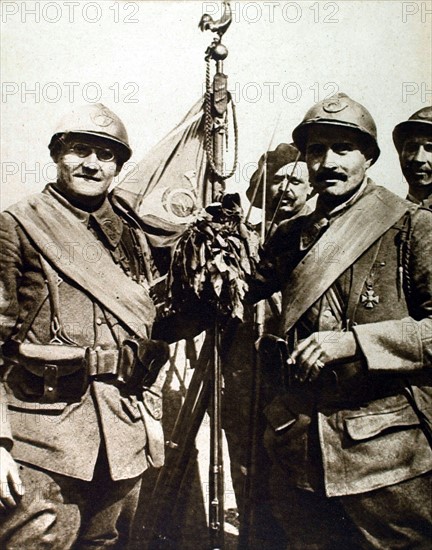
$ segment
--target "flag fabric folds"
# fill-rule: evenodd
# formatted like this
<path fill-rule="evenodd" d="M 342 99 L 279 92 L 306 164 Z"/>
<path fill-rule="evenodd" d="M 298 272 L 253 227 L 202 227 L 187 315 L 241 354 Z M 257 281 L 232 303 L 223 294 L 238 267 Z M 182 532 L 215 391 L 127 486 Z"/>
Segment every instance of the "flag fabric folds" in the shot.
<path fill-rule="evenodd" d="M 204 133 L 205 121 L 203 106 L 203 97 L 193 106 L 180 123 L 145 156 L 126 176 L 112 192 L 121 197 L 129 203 L 141 217 L 148 219 L 153 217 L 176 224 L 187 224 L 194 220 L 196 214 L 209 200 L 206 182 L 206 157 L 204 143 Z"/>

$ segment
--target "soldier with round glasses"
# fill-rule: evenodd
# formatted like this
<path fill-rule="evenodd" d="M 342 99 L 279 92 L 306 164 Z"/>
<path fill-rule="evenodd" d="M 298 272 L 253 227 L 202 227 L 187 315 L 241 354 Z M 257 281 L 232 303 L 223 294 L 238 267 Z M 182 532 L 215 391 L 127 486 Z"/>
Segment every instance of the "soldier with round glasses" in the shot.
<path fill-rule="evenodd" d="M 0 214 L 0 253 L 1 279 L 0 337 L 2 346 L 0 448 L 0 547 L 6 550 L 90 548 L 125 548 L 137 506 L 142 474 L 150 465 L 161 466 L 163 459 L 163 437 L 160 424 L 161 410 L 159 370 L 167 359 L 167 344 L 150 339 L 157 310 L 150 294 L 152 284 L 165 260 L 163 254 L 153 255 L 154 248 L 142 222 L 124 203 L 108 194 L 112 181 L 132 154 L 125 126 L 117 115 L 100 103 L 75 109 L 61 121 L 49 144 L 50 154 L 57 166 L 58 177 L 40 193 L 23 200 Z"/>

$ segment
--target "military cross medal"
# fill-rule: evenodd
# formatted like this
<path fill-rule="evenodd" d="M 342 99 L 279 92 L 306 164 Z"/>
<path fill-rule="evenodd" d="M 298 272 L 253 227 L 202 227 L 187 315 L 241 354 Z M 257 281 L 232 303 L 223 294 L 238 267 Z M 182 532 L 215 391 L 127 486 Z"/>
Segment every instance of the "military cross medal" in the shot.
<path fill-rule="evenodd" d="M 367 288 L 364 294 L 361 295 L 361 302 L 364 306 L 365 308 L 370 309 L 375 307 L 379 302 L 379 296 L 375 294 L 374 290 L 371 285 L 367 285 Z"/>

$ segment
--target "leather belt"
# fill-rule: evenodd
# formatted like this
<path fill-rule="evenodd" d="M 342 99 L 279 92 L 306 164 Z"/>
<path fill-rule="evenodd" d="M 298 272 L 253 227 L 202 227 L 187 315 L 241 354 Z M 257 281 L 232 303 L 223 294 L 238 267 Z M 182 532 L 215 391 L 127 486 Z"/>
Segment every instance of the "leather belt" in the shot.
<path fill-rule="evenodd" d="M 93 377 L 103 375 L 118 375 L 123 361 L 127 367 L 134 361 L 133 350 L 122 351 L 123 346 L 119 349 L 103 349 L 98 346 L 94 349 L 75 346 L 47 344 L 46 345 L 9 341 L 3 348 L 4 357 L 13 363 L 21 365 L 37 376 L 43 377 L 47 375 L 46 366 L 55 366 L 58 371 L 57 376 L 62 377 L 76 372 L 81 369 L 85 370 L 87 376 Z"/>
<path fill-rule="evenodd" d="M 98 377 L 102 375 L 117 375 L 118 373 L 119 360 L 120 354 L 118 350 L 109 349 L 105 350 L 96 348 L 96 349 L 87 348 L 85 356 L 85 366 L 88 376 L 93 377 Z"/>

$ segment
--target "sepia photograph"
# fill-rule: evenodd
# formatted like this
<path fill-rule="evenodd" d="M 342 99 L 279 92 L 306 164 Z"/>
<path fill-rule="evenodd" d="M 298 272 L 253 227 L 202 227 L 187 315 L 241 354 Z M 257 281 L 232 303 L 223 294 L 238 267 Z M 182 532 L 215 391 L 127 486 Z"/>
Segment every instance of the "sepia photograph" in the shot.
<path fill-rule="evenodd" d="M 432 0 L 209 0 L 1 0 L 0 375 L 0 548 L 7 550 L 219 550 L 338 550 L 429 549 L 432 540 Z"/>

